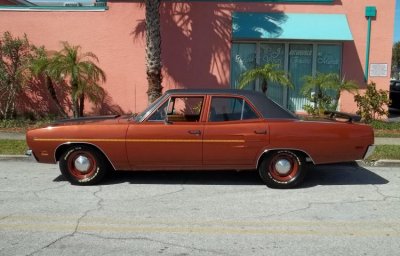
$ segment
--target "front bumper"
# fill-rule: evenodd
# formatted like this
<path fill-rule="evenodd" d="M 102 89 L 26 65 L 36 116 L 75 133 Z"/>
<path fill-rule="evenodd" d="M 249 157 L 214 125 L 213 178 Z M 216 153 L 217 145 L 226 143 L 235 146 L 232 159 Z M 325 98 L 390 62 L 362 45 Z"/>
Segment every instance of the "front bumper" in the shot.
<path fill-rule="evenodd" d="M 30 156 L 31 157 L 32 155 L 37 162 L 38 160 L 36 156 L 32 150 L 30 149 L 28 149 L 25 153 L 26 156 Z"/>
<path fill-rule="evenodd" d="M 368 147 L 368 148 L 363 158 L 364 160 L 368 158 L 370 156 L 371 156 L 374 151 L 376 146 L 375 145 L 371 145 L 369 146 Z"/>
<path fill-rule="evenodd" d="M 26 156 L 32 156 L 33 154 L 32 150 L 30 149 L 28 149 L 25 153 Z"/>

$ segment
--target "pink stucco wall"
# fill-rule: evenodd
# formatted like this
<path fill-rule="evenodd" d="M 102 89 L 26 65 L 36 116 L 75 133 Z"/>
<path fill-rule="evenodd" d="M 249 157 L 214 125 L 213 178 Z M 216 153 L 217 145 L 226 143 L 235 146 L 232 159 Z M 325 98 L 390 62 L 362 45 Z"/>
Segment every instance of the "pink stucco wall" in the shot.
<path fill-rule="evenodd" d="M 339 13 L 346 14 L 355 42 L 344 42 L 343 55 L 343 72 L 347 79 L 355 79 L 362 83 L 365 57 L 367 22 L 364 16 L 365 7 L 370 5 L 377 6 L 378 15 L 372 24 L 372 31 L 370 63 L 386 63 L 390 66 L 393 32 L 395 0 L 336 0 L 332 5 L 249 3 L 227 3 L 199 2 L 179 3 L 167 2 L 162 4 L 161 9 L 162 48 L 163 52 L 164 75 L 163 88 L 174 88 L 229 87 L 230 71 L 231 15 L 233 11 L 265 12 L 281 11 L 288 13 Z M 145 45 L 143 32 L 144 6 L 134 2 L 108 1 L 109 10 L 102 12 L 28 12 L 0 11 L 0 32 L 9 31 L 19 36 L 25 33 L 34 44 L 45 45 L 47 49 L 60 50 L 60 41 L 67 41 L 72 44 L 81 45 L 84 51 L 92 51 L 99 57 L 100 65 L 107 73 L 107 81 L 104 86 L 110 96 L 103 105 L 103 111 L 109 108 L 119 109 L 125 112 L 138 112 L 147 105 L 147 83 L 145 75 Z M 341 100 L 341 111 L 356 112 L 352 94 L 345 93 Z M 389 73 L 387 77 L 371 79 L 382 89 L 388 89 Z"/>

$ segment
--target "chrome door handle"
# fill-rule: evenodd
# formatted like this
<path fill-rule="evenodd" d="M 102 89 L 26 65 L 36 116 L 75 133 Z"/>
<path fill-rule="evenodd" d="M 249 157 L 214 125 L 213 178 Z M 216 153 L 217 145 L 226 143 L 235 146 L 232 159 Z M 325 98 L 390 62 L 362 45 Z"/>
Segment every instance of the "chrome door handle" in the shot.
<path fill-rule="evenodd" d="M 254 133 L 257 134 L 267 134 L 267 131 L 265 130 L 255 130 Z"/>
<path fill-rule="evenodd" d="M 194 135 L 200 135 L 201 133 L 201 131 L 199 130 L 189 130 L 188 133 Z"/>

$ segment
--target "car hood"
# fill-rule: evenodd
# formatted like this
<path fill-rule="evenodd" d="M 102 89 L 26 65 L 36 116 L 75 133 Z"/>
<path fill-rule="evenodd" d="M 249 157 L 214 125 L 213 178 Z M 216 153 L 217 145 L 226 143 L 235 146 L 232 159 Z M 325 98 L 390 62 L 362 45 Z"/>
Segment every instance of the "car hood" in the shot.
<path fill-rule="evenodd" d="M 50 126 L 59 126 L 78 125 L 82 125 L 90 123 L 91 124 L 98 123 L 98 124 L 102 123 L 109 124 L 114 123 L 118 123 L 122 120 L 125 120 L 130 118 L 132 116 L 126 115 L 128 116 L 114 115 L 107 115 L 105 116 L 99 116 L 83 117 L 67 119 L 58 120 L 51 124 Z"/>

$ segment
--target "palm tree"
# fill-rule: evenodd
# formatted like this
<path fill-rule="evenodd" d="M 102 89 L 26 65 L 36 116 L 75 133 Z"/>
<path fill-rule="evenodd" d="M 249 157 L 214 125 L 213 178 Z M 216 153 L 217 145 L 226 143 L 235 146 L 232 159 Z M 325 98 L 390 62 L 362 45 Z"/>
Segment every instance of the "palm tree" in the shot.
<path fill-rule="evenodd" d="M 315 76 L 303 76 L 304 84 L 301 91 L 303 95 L 307 97 L 310 101 L 314 103 L 314 107 L 309 107 L 310 111 L 314 114 L 319 115 L 323 115 L 324 111 L 328 109 L 336 109 L 338 104 L 339 99 L 342 91 L 347 91 L 352 92 L 358 89 L 358 84 L 354 81 L 347 81 L 344 77 L 342 78 L 336 73 L 319 73 Z M 332 104 L 332 100 L 334 100 L 334 104 Z M 335 97 L 330 95 L 335 94 Z"/>
<path fill-rule="evenodd" d="M 44 47 L 40 47 L 38 48 L 34 47 L 34 56 L 30 60 L 27 65 L 27 67 L 30 72 L 31 76 L 38 78 L 43 80 L 45 86 L 51 97 L 51 98 L 56 106 L 59 113 L 63 118 L 68 117 L 64 109 L 61 105 L 59 100 L 57 96 L 54 84 L 54 80 L 59 80 L 51 76 L 53 75 L 51 72 L 50 67 L 52 64 L 53 59 L 49 57 L 50 53 L 46 51 Z"/>
<path fill-rule="evenodd" d="M 160 16 L 159 12 L 160 0 L 145 0 L 145 9 L 146 37 L 146 69 L 148 84 L 148 92 L 147 90 L 149 104 L 161 96 L 162 92 L 162 84 L 161 86 L 162 79 L 161 68 L 162 70 L 161 55 L 161 44 L 160 21 Z"/>
<path fill-rule="evenodd" d="M 239 78 L 239 89 L 242 89 L 251 82 L 257 79 L 262 79 L 262 84 L 261 88 L 263 93 L 267 93 L 268 87 L 268 82 L 278 83 L 278 84 L 292 88 L 293 86 L 286 73 L 282 70 L 278 69 L 278 65 L 274 64 L 265 64 L 265 65 L 248 70 L 241 74 Z"/>
<path fill-rule="evenodd" d="M 67 80 L 71 87 L 71 93 L 73 116 L 78 117 L 83 116 L 84 104 L 86 98 L 95 103 L 100 97 L 104 91 L 103 90 L 98 83 L 99 81 L 104 82 L 106 78 L 104 71 L 94 63 L 99 61 L 98 60 L 97 56 L 91 52 L 81 53 L 81 46 L 72 46 L 67 42 L 62 42 L 63 48 L 61 51 L 56 53 L 50 66 L 51 74 L 56 77 L 61 77 Z"/>

